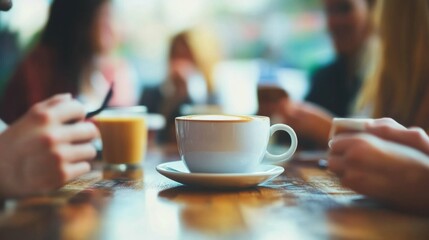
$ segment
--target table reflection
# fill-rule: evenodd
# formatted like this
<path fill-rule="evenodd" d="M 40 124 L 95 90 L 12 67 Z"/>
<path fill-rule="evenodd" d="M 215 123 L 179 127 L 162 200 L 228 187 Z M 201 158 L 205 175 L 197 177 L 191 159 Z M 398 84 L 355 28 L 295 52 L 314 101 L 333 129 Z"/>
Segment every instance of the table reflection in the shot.
<path fill-rule="evenodd" d="M 119 166 L 105 165 L 103 166 L 102 175 L 104 180 L 119 180 L 117 179 L 126 180 L 143 180 L 144 176 L 144 172 L 142 166 L 138 165 L 130 165 L 123 167 Z"/>
<path fill-rule="evenodd" d="M 170 180 L 157 173 L 155 169 L 158 164 L 177 160 L 177 155 L 169 155 L 167 151 L 155 151 L 151 150 L 142 165 L 125 171 L 120 169 L 104 168 L 102 162 L 95 162 L 93 171 L 71 182 L 59 190 L 46 195 L 7 201 L 6 209 L 0 213 L 0 239 L 173 239 L 350 239 L 424 239 L 429 233 L 429 220 L 388 208 L 340 186 L 337 179 L 326 170 L 322 170 L 317 166 L 318 156 L 312 161 L 297 157 L 283 166 L 286 170 L 282 175 L 258 187 L 233 190 L 214 190 L 185 186 Z"/>

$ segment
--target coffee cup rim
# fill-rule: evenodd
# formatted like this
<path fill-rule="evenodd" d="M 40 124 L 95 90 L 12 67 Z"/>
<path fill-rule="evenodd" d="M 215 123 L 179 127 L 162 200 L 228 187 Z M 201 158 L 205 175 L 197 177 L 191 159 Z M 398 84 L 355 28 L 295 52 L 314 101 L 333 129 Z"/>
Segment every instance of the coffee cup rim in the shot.
<path fill-rule="evenodd" d="M 249 122 L 256 119 L 267 119 L 269 118 L 265 116 L 249 115 L 242 115 L 222 114 L 200 114 L 198 115 L 189 115 L 177 117 L 174 119 L 177 121 L 181 121 L 202 122 L 219 122 L 230 123 L 228 122 L 240 123 Z M 222 116 L 231 117 L 228 119 L 219 119 L 221 118 L 215 119 L 209 119 L 209 117 L 215 117 L 217 116 Z M 204 116 L 205 118 L 200 118 Z"/>

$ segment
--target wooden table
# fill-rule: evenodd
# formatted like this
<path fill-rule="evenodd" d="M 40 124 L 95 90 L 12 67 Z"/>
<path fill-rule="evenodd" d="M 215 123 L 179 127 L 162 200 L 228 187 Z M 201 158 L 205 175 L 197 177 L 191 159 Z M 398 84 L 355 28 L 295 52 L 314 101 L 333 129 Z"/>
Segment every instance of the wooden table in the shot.
<path fill-rule="evenodd" d="M 129 173 L 128 177 L 135 180 L 103 179 L 103 171 L 96 170 L 70 183 L 52 194 L 13 201 L 8 200 L 5 207 L 0 214 L 0 239 L 158 239 L 394 239 L 429 239 L 429 219 L 399 212 L 365 198 L 339 186 L 337 179 L 328 172 L 317 167 L 316 161 L 302 161 L 299 156 L 285 166 L 286 170 L 281 176 L 260 187 L 241 190 L 215 191 L 186 187 L 161 176 L 155 171 L 155 166 L 161 162 L 177 160 L 175 155 L 165 155 L 163 151 L 151 150 L 147 156 L 142 169 Z"/>

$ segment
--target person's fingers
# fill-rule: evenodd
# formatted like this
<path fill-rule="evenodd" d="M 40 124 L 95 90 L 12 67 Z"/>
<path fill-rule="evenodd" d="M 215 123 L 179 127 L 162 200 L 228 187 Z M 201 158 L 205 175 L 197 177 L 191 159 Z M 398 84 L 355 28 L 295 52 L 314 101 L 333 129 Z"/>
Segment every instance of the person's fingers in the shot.
<path fill-rule="evenodd" d="M 360 192 L 363 188 L 362 184 L 366 185 L 366 182 L 362 181 L 367 177 L 365 172 L 361 170 L 351 169 L 346 169 L 340 177 L 340 181 L 343 186 L 350 188 L 358 192 Z"/>
<path fill-rule="evenodd" d="M 63 125 L 59 127 L 56 133 L 61 142 L 68 143 L 82 143 L 90 141 L 99 136 L 99 132 L 97 128 L 93 123 L 89 122 L 81 122 L 77 123 L 68 125 Z"/>
<path fill-rule="evenodd" d="M 392 187 L 392 183 L 383 173 L 374 171 L 367 171 L 360 169 L 351 169 L 346 171 L 345 171 L 340 180 L 342 185 L 351 189 L 361 194 L 380 199 L 386 198 L 391 195 Z"/>
<path fill-rule="evenodd" d="M 65 101 L 58 104 L 52 107 L 50 110 L 52 113 L 60 123 L 67 123 L 75 121 L 79 121 L 84 119 L 86 113 L 85 112 L 83 105 L 76 100 L 72 100 L 70 101 Z"/>
<path fill-rule="evenodd" d="M 31 147 L 50 149 L 52 149 L 62 145 L 75 144 L 86 143 L 91 141 L 99 136 L 99 132 L 93 123 L 89 122 L 79 122 L 77 123 L 64 125 L 54 126 L 49 128 L 45 128 L 38 138 L 38 139 Z"/>
<path fill-rule="evenodd" d="M 32 162 L 27 164 L 27 169 L 23 169 L 29 174 L 23 174 L 26 176 L 32 176 L 35 178 L 31 181 L 31 185 L 38 191 L 48 191 L 61 186 L 71 179 L 90 170 L 90 164 L 87 162 L 94 158 L 96 154 L 95 148 L 90 144 L 80 144 L 78 145 L 62 145 L 49 151 L 38 152 L 31 158 Z"/>
<path fill-rule="evenodd" d="M 64 171 L 65 176 L 64 177 L 65 182 L 67 182 L 77 177 L 89 172 L 91 169 L 90 164 L 87 162 L 79 162 L 77 163 L 69 164 L 65 164 L 64 167 L 65 168 Z"/>
<path fill-rule="evenodd" d="M 332 139 L 330 140 L 328 144 L 330 148 L 330 152 L 333 154 L 342 154 L 359 139 L 356 136 L 356 134 L 349 134 L 345 133 L 347 134 L 341 134 L 337 135 Z"/>
<path fill-rule="evenodd" d="M 41 103 L 47 107 L 51 107 L 59 103 L 64 101 L 68 101 L 72 99 L 72 98 L 71 94 L 67 93 L 63 93 L 65 94 L 59 94 L 55 95 L 47 100 Z"/>
<path fill-rule="evenodd" d="M 342 159 L 346 168 L 352 168 L 370 170 L 378 171 L 386 168 L 386 165 L 390 158 L 389 153 L 386 149 L 390 149 L 393 144 L 368 134 L 339 134 L 330 142 L 331 148 L 330 155 L 335 156 L 341 156 Z"/>
<path fill-rule="evenodd" d="M 301 103 L 297 102 L 288 101 L 283 107 L 283 114 L 285 121 L 285 123 L 291 126 L 297 130 L 299 132 L 301 132 L 310 126 L 306 124 L 311 120 L 306 113 L 300 106 L 302 105 Z"/>
<path fill-rule="evenodd" d="M 298 120 L 303 118 L 305 114 L 304 107 L 300 102 L 289 102 L 287 106 L 287 107 L 286 111 L 290 119 L 291 118 L 295 120 Z"/>
<path fill-rule="evenodd" d="M 345 161 L 343 157 L 339 155 L 334 155 L 330 154 L 328 157 L 328 169 L 333 172 L 339 176 L 342 176 L 346 168 L 345 163 Z"/>
<path fill-rule="evenodd" d="M 409 146 L 417 149 L 429 155 L 429 137 L 425 131 L 421 128 L 415 127 L 408 129 L 404 127 L 392 127 L 388 125 L 383 125 L 373 126 L 369 125 L 367 128 L 367 132 L 374 135 L 386 140 Z"/>
<path fill-rule="evenodd" d="M 369 165 L 365 165 L 365 162 L 368 162 L 367 158 L 371 156 L 366 156 L 362 154 L 362 149 L 356 141 L 355 139 L 348 139 L 339 143 L 342 145 L 336 144 L 333 151 L 331 151 L 328 157 L 328 169 L 336 174 L 340 177 L 344 175 L 344 172 L 355 169 L 362 169 L 371 168 L 371 162 Z M 337 148 L 338 145 L 341 148 Z M 354 144 L 355 145 L 349 145 Z"/>
<path fill-rule="evenodd" d="M 423 129 L 422 131 L 416 130 L 411 130 L 415 132 L 409 135 L 410 130 L 401 125 L 394 120 L 390 118 L 383 118 L 381 119 L 377 119 L 371 122 L 366 125 L 366 132 L 367 132 L 381 138 L 386 140 L 404 144 L 408 145 L 412 143 L 416 138 L 420 138 L 425 135 Z"/>
<path fill-rule="evenodd" d="M 58 148 L 57 153 L 57 154 L 62 162 L 67 163 L 73 163 L 85 161 L 89 161 L 95 158 L 96 154 L 96 150 L 94 146 L 90 143 L 86 143 L 82 144 L 64 145 Z"/>
<path fill-rule="evenodd" d="M 290 114 L 292 108 L 294 108 L 294 104 L 292 103 L 290 99 L 286 98 L 282 99 L 278 102 L 278 108 L 280 113 L 286 117 L 288 117 Z"/>
<path fill-rule="evenodd" d="M 367 132 L 374 135 L 384 139 L 397 142 L 399 139 L 400 141 L 403 136 L 402 135 L 407 129 L 401 125 L 397 124 L 393 121 L 395 120 L 388 119 L 384 119 L 380 120 L 377 120 L 366 124 L 366 132 Z"/>
<path fill-rule="evenodd" d="M 85 116 L 85 112 L 82 104 L 80 104 L 77 100 L 73 100 L 69 94 L 62 95 L 58 95 L 46 101 L 35 104 L 27 114 L 25 119 L 36 122 L 49 125 L 67 123 L 74 122 L 82 120 Z"/>
<path fill-rule="evenodd" d="M 372 121 L 368 121 L 365 126 L 367 130 L 370 129 L 375 129 L 388 127 L 391 128 L 402 129 L 406 129 L 406 127 L 405 127 L 394 120 L 395 119 L 389 118 L 381 118 L 379 119 L 375 119 Z"/>
<path fill-rule="evenodd" d="M 407 145 L 415 148 L 429 155 L 429 137 L 427 133 L 424 129 L 417 127 L 411 127 L 413 128 L 409 128 L 407 135 L 410 140 L 406 142 L 412 144 L 407 144 Z"/>

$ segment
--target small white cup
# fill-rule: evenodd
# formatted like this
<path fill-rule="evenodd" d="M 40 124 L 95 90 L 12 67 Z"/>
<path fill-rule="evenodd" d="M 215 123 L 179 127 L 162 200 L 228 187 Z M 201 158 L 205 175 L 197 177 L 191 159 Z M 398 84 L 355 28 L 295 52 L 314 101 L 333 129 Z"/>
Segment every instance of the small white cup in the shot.
<path fill-rule="evenodd" d="M 269 117 L 255 116 L 208 115 L 194 115 L 176 118 L 176 132 L 178 143 L 179 152 L 182 160 L 191 172 L 210 173 L 240 173 L 253 172 L 264 159 L 264 163 L 276 163 L 288 160 L 292 157 L 297 147 L 297 138 L 293 129 L 286 125 L 282 124 L 277 124 L 270 127 L 270 121 Z M 280 130 L 288 133 L 291 138 L 291 144 L 289 149 L 285 153 L 278 155 L 270 154 L 267 150 L 269 139 L 275 132 Z"/>
<path fill-rule="evenodd" d="M 330 130 L 330 139 L 331 139 L 336 135 L 340 134 L 341 133 L 347 133 L 360 132 L 365 131 L 366 125 L 366 124 L 371 122 L 375 120 L 371 119 L 365 118 L 334 118 L 332 122 L 332 126 Z"/>

